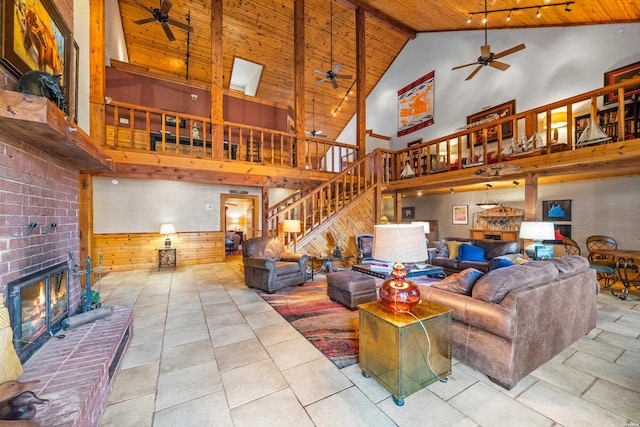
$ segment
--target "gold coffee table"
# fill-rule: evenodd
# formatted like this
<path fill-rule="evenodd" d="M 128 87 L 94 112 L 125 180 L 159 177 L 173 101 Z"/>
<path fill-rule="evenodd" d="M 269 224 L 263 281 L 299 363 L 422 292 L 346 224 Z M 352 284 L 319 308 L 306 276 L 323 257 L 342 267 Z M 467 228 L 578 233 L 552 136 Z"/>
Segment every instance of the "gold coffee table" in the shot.
<path fill-rule="evenodd" d="M 364 377 L 372 376 L 392 394 L 395 403 L 399 406 L 404 405 L 404 398 L 439 380 L 445 382 L 451 371 L 451 309 L 428 302 L 422 301 L 411 310 L 413 314 L 394 313 L 384 310 L 378 302 L 373 302 L 359 305 L 360 328 L 359 345 L 359 363 Z"/>

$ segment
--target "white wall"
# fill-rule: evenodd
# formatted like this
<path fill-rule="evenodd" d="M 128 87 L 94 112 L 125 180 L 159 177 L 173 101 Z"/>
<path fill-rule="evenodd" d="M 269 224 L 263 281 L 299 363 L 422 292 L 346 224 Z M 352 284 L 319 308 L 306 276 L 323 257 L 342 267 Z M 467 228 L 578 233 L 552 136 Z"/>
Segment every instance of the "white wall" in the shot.
<path fill-rule="evenodd" d="M 451 71 L 452 67 L 472 62 L 480 55 L 480 45 L 484 44 L 484 31 L 422 33 L 408 43 L 367 98 L 366 127 L 375 133 L 392 137 L 391 149 L 405 149 L 408 142 L 421 138 L 425 141 L 449 134 L 466 124 L 466 117 L 489 106 L 495 106 L 510 100 L 516 99 L 516 113 L 603 87 L 603 72 L 640 60 L 640 23 L 573 27 L 562 27 L 510 30 L 489 30 L 488 41 L 493 52 L 497 53 L 521 43 L 527 48 L 502 59 L 512 66 L 504 72 L 486 66 L 472 80 L 464 81 L 475 67 Z M 398 138 L 397 133 L 397 90 L 435 69 L 434 125 Z M 337 139 L 342 142 L 355 144 L 355 116 Z M 621 27 L 625 30 L 622 35 L 616 33 Z"/>
<path fill-rule="evenodd" d="M 589 181 L 544 185 L 538 187 L 537 221 L 542 219 L 542 200 L 572 200 L 572 221 L 558 223 L 572 226 L 572 238 L 580 244 L 584 255 L 586 251 L 585 240 L 589 235 L 607 235 L 615 238 L 620 248 L 640 250 L 640 199 L 637 192 L 640 187 L 640 176 L 612 178 Z M 473 226 L 473 213 L 481 211 L 477 206 L 484 196 L 483 192 L 457 192 L 453 194 L 403 198 L 402 207 L 415 207 L 415 220 L 438 219 L 439 237 L 469 237 L 469 231 Z M 490 199 L 507 206 L 524 209 L 524 182 L 520 179 L 520 185 L 509 189 L 491 189 L 489 193 Z M 452 205 L 466 205 L 469 209 L 469 225 L 452 225 Z"/>
<path fill-rule="evenodd" d="M 174 223 L 177 232 L 220 231 L 220 193 L 229 194 L 229 190 L 240 188 L 226 185 L 205 184 L 175 181 L 117 178 L 117 184 L 113 184 L 112 178 L 95 177 L 93 194 L 94 222 L 94 233 L 127 233 L 158 232 L 161 223 Z M 241 187 L 251 195 L 261 195 L 261 188 Z M 261 206 L 257 216 L 261 218 Z"/>

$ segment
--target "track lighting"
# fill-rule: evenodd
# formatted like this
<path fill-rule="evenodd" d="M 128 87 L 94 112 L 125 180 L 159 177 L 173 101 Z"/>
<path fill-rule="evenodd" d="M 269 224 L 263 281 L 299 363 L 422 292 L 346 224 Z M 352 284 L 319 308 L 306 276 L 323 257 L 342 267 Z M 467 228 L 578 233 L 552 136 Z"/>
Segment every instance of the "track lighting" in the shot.
<path fill-rule="evenodd" d="M 451 194 L 454 194 L 455 192 L 454 188 L 450 188 L 449 190 Z"/>
<path fill-rule="evenodd" d="M 520 185 L 518 184 L 520 183 L 516 180 L 513 180 L 512 183 L 516 186 Z"/>
<path fill-rule="evenodd" d="M 565 2 L 558 3 L 552 4 L 545 4 L 528 6 L 500 9 L 488 10 L 473 12 L 469 12 L 467 23 L 470 24 L 474 15 L 483 15 L 482 23 L 486 23 L 487 20 L 490 13 L 498 13 L 507 12 L 506 21 L 510 21 L 512 12 L 524 10 L 529 9 L 536 9 L 536 17 L 540 19 L 542 10 L 547 7 L 552 7 L 565 6 L 565 12 L 570 12 L 573 10 L 569 7 L 575 3 L 575 1 L 567 1 Z"/>

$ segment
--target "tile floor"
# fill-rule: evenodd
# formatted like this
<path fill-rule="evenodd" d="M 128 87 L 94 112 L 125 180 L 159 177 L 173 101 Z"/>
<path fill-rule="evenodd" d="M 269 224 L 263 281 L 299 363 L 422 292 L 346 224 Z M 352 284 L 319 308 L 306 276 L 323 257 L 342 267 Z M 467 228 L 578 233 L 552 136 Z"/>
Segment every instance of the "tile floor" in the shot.
<path fill-rule="evenodd" d="M 226 263 L 193 266 L 159 272 L 150 270 L 111 273 L 102 279 L 101 292 L 106 305 L 126 304 L 134 307 L 134 334 L 116 379 L 101 426 L 393 426 L 617 426 L 640 426 L 640 301 L 621 301 L 606 293 L 598 295 L 598 320 L 596 329 L 523 380 L 509 392 L 491 383 L 483 374 L 457 362 L 447 383 L 436 383 L 406 398 L 404 407 L 396 406 L 388 392 L 373 379 L 364 379 L 357 364 L 340 370 L 308 342 L 253 291 L 244 285 L 240 257 L 230 257 Z"/>

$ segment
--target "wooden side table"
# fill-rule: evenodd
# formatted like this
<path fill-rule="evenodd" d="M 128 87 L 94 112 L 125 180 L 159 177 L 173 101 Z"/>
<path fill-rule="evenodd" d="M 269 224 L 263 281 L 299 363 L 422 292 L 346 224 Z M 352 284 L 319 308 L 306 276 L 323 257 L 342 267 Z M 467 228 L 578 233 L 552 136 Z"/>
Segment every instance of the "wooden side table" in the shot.
<path fill-rule="evenodd" d="M 158 271 L 162 268 L 176 268 L 177 264 L 177 254 L 175 248 L 162 248 L 158 250 Z"/>
<path fill-rule="evenodd" d="M 415 317 L 409 314 L 391 312 L 384 310 L 378 302 L 373 302 L 359 305 L 360 330 L 359 343 L 359 364 L 365 377 L 372 376 L 392 394 L 395 403 L 399 406 L 404 405 L 404 398 L 439 380 L 445 382 L 451 371 L 451 309 L 428 302 L 422 301 L 410 310 Z"/>

